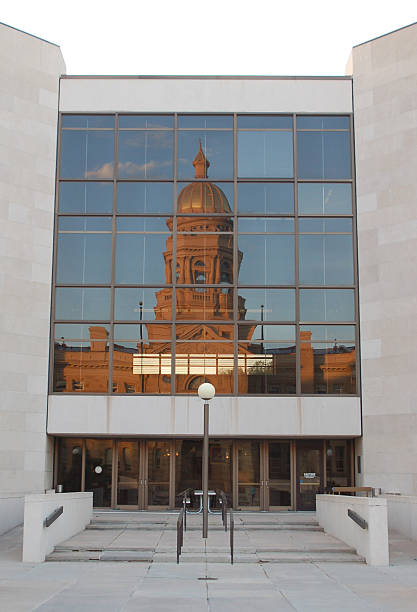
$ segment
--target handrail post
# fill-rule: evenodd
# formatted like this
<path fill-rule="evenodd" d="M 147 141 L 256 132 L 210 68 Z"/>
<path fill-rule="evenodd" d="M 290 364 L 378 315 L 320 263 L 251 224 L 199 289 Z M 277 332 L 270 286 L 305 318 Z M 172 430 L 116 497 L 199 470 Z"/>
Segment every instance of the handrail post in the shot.
<path fill-rule="evenodd" d="M 231 508 L 230 509 L 230 546 L 231 564 L 235 563 L 234 562 L 234 521 L 233 512 Z"/>

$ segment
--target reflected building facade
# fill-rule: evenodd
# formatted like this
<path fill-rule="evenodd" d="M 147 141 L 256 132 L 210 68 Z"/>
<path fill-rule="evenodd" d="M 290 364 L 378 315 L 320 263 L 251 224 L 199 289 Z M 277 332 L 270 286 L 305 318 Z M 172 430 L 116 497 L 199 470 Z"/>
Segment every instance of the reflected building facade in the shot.
<path fill-rule="evenodd" d="M 218 398 L 229 398 L 224 417 L 236 406 L 235 422 L 253 420 L 257 409 L 266 409 L 260 437 L 247 429 L 242 440 L 237 425 L 215 432 L 210 449 L 210 487 L 224 490 L 235 507 L 310 509 L 316 491 L 327 489 L 329 481 L 351 483 L 353 444 L 345 437 L 338 441 L 329 436 L 314 440 L 302 434 L 299 442 L 286 431 L 272 430 L 267 414 L 294 413 L 285 398 L 302 398 L 327 397 L 326 410 L 333 410 L 341 398 L 358 398 L 356 342 L 357 336 L 357 284 L 354 251 L 355 236 L 350 115 L 244 114 L 63 114 L 61 128 L 57 213 L 57 258 L 55 274 L 53 395 L 142 397 L 142 425 L 135 423 L 135 440 L 113 437 L 95 446 L 94 438 L 83 438 L 81 488 L 94 490 L 97 505 L 121 507 L 174 507 L 183 490 L 201 485 L 201 440 L 188 423 L 180 436 L 171 431 L 165 416 L 156 427 L 166 440 L 141 430 L 150 405 L 159 412 L 165 398 L 195 397 L 201 382 L 212 382 Z M 59 467 L 72 438 L 57 441 L 57 478 L 73 488 L 73 478 Z M 87 485 L 88 460 L 94 447 L 98 463 L 107 467 Z M 340 454 L 336 473 L 329 466 L 334 448 Z M 175 398 L 174 423 L 185 416 Z M 233 404 L 233 398 L 253 398 L 251 404 Z M 299 466 L 315 477 L 306 483 Z"/>

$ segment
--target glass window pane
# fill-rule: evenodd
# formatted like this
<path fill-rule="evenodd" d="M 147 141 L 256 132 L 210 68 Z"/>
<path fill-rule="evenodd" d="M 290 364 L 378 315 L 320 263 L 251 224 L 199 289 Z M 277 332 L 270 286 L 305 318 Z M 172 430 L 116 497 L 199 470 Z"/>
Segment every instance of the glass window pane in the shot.
<path fill-rule="evenodd" d="M 178 178 L 203 178 L 207 177 L 211 179 L 225 178 L 233 178 L 233 132 L 197 131 L 184 131 L 178 133 Z M 193 164 L 195 159 L 197 163 L 201 157 L 196 157 L 199 155 L 200 145 L 206 160 L 201 167 Z"/>
<path fill-rule="evenodd" d="M 113 371 L 112 388 L 114 393 L 121 393 L 138 394 L 142 393 L 159 394 L 169 394 L 171 390 L 171 343 L 167 341 L 157 342 L 140 341 L 132 342 L 119 340 L 114 343 L 113 354 Z"/>
<path fill-rule="evenodd" d="M 164 262 L 164 252 L 166 249 L 167 237 L 164 235 L 118 234 L 116 240 L 116 283 L 123 284 L 162 284 L 171 282 L 171 262 Z"/>
<path fill-rule="evenodd" d="M 351 325 L 302 325 L 300 328 L 300 337 L 301 341 L 309 341 L 310 339 L 314 341 L 335 341 L 333 342 L 343 341 L 354 342 L 355 338 L 355 326 Z"/>
<path fill-rule="evenodd" d="M 178 183 L 177 213 L 182 214 L 197 214 L 206 213 L 217 214 L 230 213 L 233 209 L 233 183 L 228 183 L 195 182 L 193 183 Z"/>
<path fill-rule="evenodd" d="M 238 440 L 238 483 L 259 483 L 260 479 L 260 440 Z"/>
<path fill-rule="evenodd" d="M 172 178 L 173 172 L 173 133 L 170 131 L 150 131 L 128 131 L 119 133 L 118 172 L 119 178 L 149 178 Z"/>
<path fill-rule="evenodd" d="M 87 183 L 78 182 L 74 183 L 68 182 L 61 182 L 59 192 L 59 212 L 64 213 L 111 213 L 113 209 L 113 187 L 112 183 L 91 182 Z"/>
<path fill-rule="evenodd" d="M 332 344 L 308 342 L 302 342 L 300 352 L 301 374 L 301 393 L 314 394 L 356 394 L 356 354 L 354 342 L 346 344 L 336 343 Z"/>
<path fill-rule="evenodd" d="M 289 178 L 293 176 L 293 139 L 292 132 L 282 132 L 255 131 L 251 132 L 239 132 L 238 137 L 238 177 L 264 177 Z"/>
<path fill-rule="evenodd" d="M 171 324 L 167 324 L 163 323 L 159 324 L 151 323 L 142 323 L 138 322 L 135 324 L 114 324 L 114 339 L 119 340 L 133 341 L 137 344 L 149 338 L 153 340 L 171 340 L 172 333 L 171 330 Z"/>
<path fill-rule="evenodd" d="M 53 388 L 54 392 L 69 393 L 108 393 L 109 357 L 108 342 L 102 340 L 105 330 L 98 326 L 92 328 L 90 342 L 80 342 L 68 340 L 64 342 L 55 342 L 54 351 L 54 375 Z"/>
<path fill-rule="evenodd" d="M 333 486 L 351 486 L 352 482 L 351 475 L 351 445 L 349 440 L 334 439 L 327 441 L 326 477 L 329 492 Z"/>
<path fill-rule="evenodd" d="M 322 218 L 304 218 L 299 220 L 299 232 L 302 233 L 306 232 L 319 233 L 342 233 L 340 232 L 348 233 L 352 233 L 352 219 L 348 218 L 332 218 L 328 219 Z"/>
<path fill-rule="evenodd" d="M 209 382 L 215 386 L 217 395 L 233 394 L 234 347 L 232 343 L 177 342 L 176 347 L 175 368 L 176 380 L 175 384 L 177 393 L 184 394 L 195 394 L 199 385 L 203 382 Z"/>
<path fill-rule="evenodd" d="M 142 233 L 149 232 L 149 233 L 158 232 L 169 233 L 169 225 L 172 229 L 172 217 L 119 217 L 116 222 L 116 228 L 118 232 L 127 232 L 131 233 L 136 232 Z"/>
<path fill-rule="evenodd" d="M 81 491 L 81 479 L 82 457 L 82 438 L 58 438 L 59 448 L 59 456 L 57 482 L 58 485 L 63 485 L 63 492 L 77 492 Z"/>
<path fill-rule="evenodd" d="M 114 122 L 115 120 L 114 115 L 98 115 L 62 114 L 62 127 L 67 128 L 114 128 Z"/>
<path fill-rule="evenodd" d="M 239 115 L 237 119 L 238 129 L 292 129 L 292 116 L 276 115 Z"/>
<path fill-rule="evenodd" d="M 233 129 L 233 115 L 180 115 L 178 118 L 178 127 L 181 128 L 197 129 L 214 128 L 223 128 Z"/>
<path fill-rule="evenodd" d="M 177 251 L 176 278 L 178 284 L 228 284 L 233 282 L 233 236 L 229 234 L 197 234 L 179 234 L 177 240 Z"/>
<path fill-rule="evenodd" d="M 176 293 L 176 316 L 177 320 L 191 320 L 202 321 L 219 319 L 222 320 L 229 320 L 233 319 L 233 288 L 213 288 L 194 288 L 190 287 L 188 288 L 177 288 Z"/>
<path fill-rule="evenodd" d="M 226 340 L 233 340 L 234 334 L 234 327 L 232 324 L 214 323 L 202 323 L 200 322 L 192 324 L 179 324 L 177 321 L 176 330 L 176 335 L 177 339 L 190 340 L 188 341 L 212 340 L 210 341 L 217 340 L 221 341 Z"/>
<path fill-rule="evenodd" d="M 119 129 L 128 128 L 173 128 L 173 115 L 119 115 Z"/>
<path fill-rule="evenodd" d="M 149 213 L 159 213 L 172 212 L 173 202 L 173 188 L 172 183 L 147 183 L 119 182 L 117 185 L 117 211 L 121 213 L 132 213 L 136 214 Z"/>
<path fill-rule="evenodd" d="M 355 314 L 354 301 L 354 290 L 316 289 L 302 289 L 300 292 L 300 319 L 306 321 L 354 321 Z"/>
<path fill-rule="evenodd" d="M 63 130 L 61 138 L 61 149 L 60 172 L 61 178 L 108 179 L 113 178 L 114 144 L 114 135 L 113 131 L 82 131 L 80 130 L 68 131 Z"/>
<path fill-rule="evenodd" d="M 95 232 L 93 231 L 111 233 L 112 229 L 112 217 L 104 217 L 74 216 L 68 217 L 60 217 L 58 221 L 58 226 L 59 232 Z"/>
<path fill-rule="evenodd" d="M 238 231 L 241 233 L 294 233 L 294 220 L 289 218 L 255 218 L 251 217 L 249 218 L 240 218 L 238 221 Z"/>
<path fill-rule="evenodd" d="M 172 289 L 144 288 L 115 288 L 115 310 L 114 314 L 115 320 L 141 320 L 153 320 L 157 317 L 159 319 L 170 320 L 172 316 L 171 312 L 172 308 Z"/>
<path fill-rule="evenodd" d="M 85 491 L 93 491 L 93 505 L 96 507 L 108 507 L 111 503 L 112 463 L 112 453 L 113 441 L 102 439 L 86 439 L 86 460 L 85 483 Z M 96 471 L 95 467 L 102 467 L 101 471 Z"/>
<path fill-rule="evenodd" d="M 248 289 L 240 288 L 238 294 L 239 320 L 245 320 L 286 321 L 295 320 L 295 291 L 292 289 Z"/>
<path fill-rule="evenodd" d="M 238 369 L 239 395 L 254 394 L 294 394 L 296 390 L 296 352 L 295 343 L 265 343 L 252 344 L 240 342 L 238 350 Z"/>
<path fill-rule="evenodd" d="M 233 233 L 233 219 L 226 217 L 199 217 L 195 216 L 187 217 L 177 217 L 177 233 L 184 233 L 193 234 L 199 232 Z"/>
<path fill-rule="evenodd" d="M 297 116 L 297 129 L 349 129 L 350 125 L 350 120 L 348 116 Z"/>
<path fill-rule="evenodd" d="M 92 336 L 97 338 L 97 327 L 90 323 L 86 324 L 61 324 L 57 323 L 54 327 L 54 336 L 56 340 L 61 342 L 67 339 L 89 340 Z M 100 325 L 100 332 L 102 335 L 102 340 L 108 339 L 109 329 L 109 325 Z"/>
<path fill-rule="evenodd" d="M 298 183 L 298 209 L 300 214 L 352 214 L 352 189 L 350 184 L 338 183 Z"/>
<path fill-rule="evenodd" d="M 301 235 L 299 238 L 299 251 L 300 271 L 299 275 L 300 283 L 305 284 L 311 284 L 348 285 L 353 284 L 353 248 L 351 236 L 337 235 L 328 235 L 324 236 L 314 235 Z"/>
<path fill-rule="evenodd" d="M 63 287 L 61 288 L 56 288 L 55 317 L 58 320 L 107 320 L 110 316 L 110 289 L 104 288 L 99 288 Z"/>
<path fill-rule="evenodd" d="M 81 234 L 70 233 L 68 234 L 59 234 L 57 249 L 57 268 L 56 281 L 59 283 L 109 283 L 111 276 L 111 266 L 112 238 L 111 234 Z"/>
<path fill-rule="evenodd" d="M 297 132 L 298 160 L 298 175 L 301 178 L 332 179 L 347 179 L 351 177 L 350 138 L 349 132 Z"/>
<path fill-rule="evenodd" d="M 239 235 L 239 257 L 241 261 L 239 276 L 239 284 L 255 285 L 294 284 L 294 239 L 292 236 L 280 235 L 271 235 L 267 236 L 253 235 Z"/>
<path fill-rule="evenodd" d="M 295 327 L 290 325 L 255 325 L 239 324 L 238 331 L 239 340 L 246 340 L 254 342 L 257 341 L 263 342 L 264 341 L 290 341 L 295 342 Z"/>
<path fill-rule="evenodd" d="M 294 214 L 294 187 L 292 183 L 238 183 L 238 207 L 239 213 L 278 214 Z"/>

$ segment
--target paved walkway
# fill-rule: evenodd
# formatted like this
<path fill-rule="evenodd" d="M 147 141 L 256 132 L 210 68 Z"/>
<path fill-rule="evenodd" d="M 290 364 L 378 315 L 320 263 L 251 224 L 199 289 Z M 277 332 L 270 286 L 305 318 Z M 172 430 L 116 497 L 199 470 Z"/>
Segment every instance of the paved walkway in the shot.
<path fill-rule="evenodd" d="M 415 611 L 417 607 L 417 542 L 406 540 L 395 534 L 391 534 L 391 566 L 384 568 L 372 568 L 361 563 L 343 562 L 275 563 L 262 561 L 231 564 L 207 561 L 207 555 L 194 563 L 152 562 L 67 562 L 35 564 L 21 563 L 21 527 L 0 537 L 0 612 L 82 612 L 86 611 L 115 612 L 201 612 L 253 612 L 273 612 L 291 610 L 305 612 L 340 611 Z M 242 534 L 254 522 L 258 523 L 255 531 L 259 534 L 269 532 L 264 514 L 242 515 Z M 208 545 L 214 547 L 217 532 L 212 525 Z M 274 546 L 269 533 L 266 538 L 270 548 Z M 140 514 L 141 519 L 149 521 L 150 515 Z M 155 525 L 155 532 L 169 531 Z M 90 533 L 104 533 L 105 529 L 94 530 Z M 121 530 L 127 539 L 128 527 Z M 175 520 L 172 516 L 166 521 L 164 516 L 163 523 Z M 108 520 L 105 516 L 99 515 L 98 520 Z M 152 515 L 157 522 L 162 516 Z M 302 540 L 303 531 L 297 532 Z M 301 515 L 291 515 L 298 520 Z M 293 543 L 297 540 L 295 531 Z"/>

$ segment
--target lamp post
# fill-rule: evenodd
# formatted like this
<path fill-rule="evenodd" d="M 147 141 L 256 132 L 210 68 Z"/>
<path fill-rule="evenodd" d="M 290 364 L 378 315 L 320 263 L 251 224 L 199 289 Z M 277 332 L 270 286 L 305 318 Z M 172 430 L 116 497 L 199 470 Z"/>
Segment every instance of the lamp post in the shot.
<path fill-rule="evenodd" d="M 144 385 L 143 370 L 143 322 L 142 324 L 143 318 L 143 302 L 141 301 L 139 302 L 140 324 L 140 339 L 141 355 L 140 359 L 141 367 L 141 393 L 143 393 L 144 389 L 143 390 Z"/>
<path fill-rule="evenodd" d="M 203 528 L 202 537 L 207 539 L 208 527 L 208 477 L 209 455 L 209 402 L 215 395 L 215 387 L 209 383 L 202 383 L 198 389 L 198 395 L 204 402 L 204 427 L 202 473 L 203 506 Z"/>

